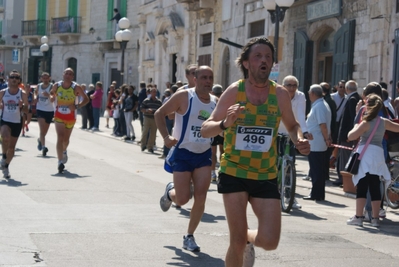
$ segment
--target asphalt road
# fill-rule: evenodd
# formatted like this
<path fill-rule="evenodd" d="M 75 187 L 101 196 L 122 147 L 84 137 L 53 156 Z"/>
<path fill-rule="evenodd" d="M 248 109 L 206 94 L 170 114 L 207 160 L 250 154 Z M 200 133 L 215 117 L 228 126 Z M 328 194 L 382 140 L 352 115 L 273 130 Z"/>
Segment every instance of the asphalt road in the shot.
<path fill-rule="evenodd" d="M 65 174 L 57 174 L 57 160 L 55 154 L 55 130 L 52 124 L 47 140 L 48 156 L 43 158 L 37 148 L 38 126 L 36 122 L 31 122 L 29 132 L 18 140 L 16 155 L 9 168 L 13 179 L 0 181 L 0 266 L 155 266 L 195 266 L 222 267 L 229 239 L 227 225 L 221 196 L 217 193 L 215 183 L 210 186 L 205 213 L 195 235 L 201 247 L 201 253 L 192 253 L 182 249 L 182 238 L 186 231 L 191 202 L 179 210 L 172 207 L 166 214 L 159 208 L 159 200 L 167 183 L 173 178 L 163 170 L 163 161 L 158 158 L 160 151 L 153 154 L 142 152 L 136 143 L 127 143 L 111 136 L 111 130 L 104 128 L 105 123 L 102 118 L 99 132 L 94 133 L 79 129 L 80 123 L 75 126 L 68 152 L 69 157 Z M 310 182 L 301 180 L 308 170 L 306 158 L 298 157 L 297 164 L 298 178 L 297 197 L 303 209 L 282 215 L 282 233 L 278 250 L 267 252 L 256 247 L 256 266 L 292 267 L 369 266 L 399 266 L 399 210 L 388 210 L 386 219 L 382 220 L 380 230 L 365 223 L 363 228 L 346 225 L 346 220 L 355 213 L 355 201 L 352 195 L 345 195 L 340 188 L 332 187 L 328 182 L 325 202 L 302 201 L 301 197 L 309 194 Z M 249 206 L 248 211 L 249 226 L 254 229 L 257 225 L 256 218 Z M 141 130 L 137 121 L 133 123 L 138 137 Z M 157 146 L 162 146 L 162 138 L 158 135 Z M 331 180 L 336 177 L 332 171 Z"/>

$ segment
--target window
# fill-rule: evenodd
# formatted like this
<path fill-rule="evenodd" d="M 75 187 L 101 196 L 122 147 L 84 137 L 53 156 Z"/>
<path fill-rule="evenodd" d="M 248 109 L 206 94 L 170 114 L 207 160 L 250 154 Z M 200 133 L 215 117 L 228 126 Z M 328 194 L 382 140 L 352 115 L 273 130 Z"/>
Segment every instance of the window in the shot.
<path fill-rule="evenodd" d="M 212 33 L 205 33 L 207 34 L 202 34 L 200 37 L 200 47 L 204 47 L 211 46 L 212 44 Z"/>
<path fill-rule="evenodd" d="M 265 20 L 263 20 L 259 21 L 253 22 L 249 24 L 249 37 L 247 38 L 250 38 L 258 36 L 263 36 L 265 32 Z"/>
<path fill-rule="evenodd" d="M 209 54 L 205 54 L 207 55 L 200 55 L 198 58 L 198 66 L 206 65 L 207 66 L 211 66 L 211 55 Z"/>
<path fill-rule="evenodd" d="M 399 13 L 399 0 L 396 0 L 396 13 Z"/>

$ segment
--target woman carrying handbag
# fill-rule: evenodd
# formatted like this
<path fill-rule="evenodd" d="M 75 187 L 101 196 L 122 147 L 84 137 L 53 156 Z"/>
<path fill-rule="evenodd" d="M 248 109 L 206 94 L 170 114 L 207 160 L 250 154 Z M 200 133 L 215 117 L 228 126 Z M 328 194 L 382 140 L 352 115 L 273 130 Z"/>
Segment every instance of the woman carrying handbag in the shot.
<path fill-rule="evenodd" d="M 381 200 L 380 181 L 381 176 L 386 180 L 390 180 L 390 173 L 387 167 L 384 156 L 384 151 L 381 144 L 385 131 L 399 132 L 399 124 L 393 122 L 387 119 L 378 116 L 379 111 L 384 107 L 382 99 L 377 94 L 370 94 L 366 101 L 366 110 L 362 117 L 362 121 L 356 124 L 352 130 L 348 133 L 348 140 L 352 141 L 360 138 L 359 145 L 356 152 L 361 153 L 363 149 L 366 149 L 360 162 L 358 173 L 353 175 L 352 179 L 355 186 L 357 186 L 356 193 L 356 215 L 351 218 L 347 221 L 347 225 L 352 225 L 363 226 L 363 209 L 366 202 L 366 195 L 368 190 L 370 191 L 372 203 L 372 215 L 371 224 L 375 227 L 379 227 L 379 208 Z M 368 146 L 365 145 L 371 135 L 370 141 Z"/>

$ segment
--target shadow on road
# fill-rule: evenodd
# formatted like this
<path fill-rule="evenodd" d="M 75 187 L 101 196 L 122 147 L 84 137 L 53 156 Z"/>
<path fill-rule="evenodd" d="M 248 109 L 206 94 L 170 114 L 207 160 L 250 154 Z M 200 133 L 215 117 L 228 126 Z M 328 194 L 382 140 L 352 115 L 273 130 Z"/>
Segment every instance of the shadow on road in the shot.
<path fill-rule="evenodd" d="M 222 259 L 211 257 L 210 255 L 203 253 L 200 252 L 196 253 L 186 252 L 179 248 L 177 248 L 173 246 L 163 246 L 166 248 L 172 250 L 174 250 L 177 257 L 174 257 L 173 260 L 177 260 L 181 261 L 180 263 L 170 262 L 167 263 L 167 265 L 176 266 L 204 266 L 221 267 L 225 267 L 224 262 Z"/>
<path fill-rule="evenodd" d="M 91 177 L 87 175 L 83 176 L 80 175 L 75 173 L 72 173 L 66 170 L 64 170 L 63 173 L 59 173 L 53 174 L 50 176 L 57 177 L 64 177 L 70 179 L 84 178 Z"/>
<path fill-rule="evenodd" d="M 224 216 L 215 216 L 211 214 L 205 213 L 204 213 L 201 219 L 201 222 L 208 223 L 217 223 L 217 221 L 221 221 L 221 220 L 225 221 L 226 219 L 226 217 Z M 186 209 L 181 208 L 177 210 L 181 211 L 180 212 L 180 215 L 184 216 L 188 218 L 190 218 L 190 211 Z"/>
<path fill-rule="evenodd" d="M 301 210 L 292 210 L 289 214 L 290 216 L 301 217 L 302 217 L 309 220 L 327 220 L 327 218 L 323 218 L 315 215 L 316 214 L 311 213 Z M 286 213 L 281 213 L 283 214 L 287 216 L 289 215 Z"/>
<path fill-rule="evenodd" d="M 19 187 L 28 185 L 27 183 L 23 183 L 19 181 L 15 180 L 11 178 L 7 180 L 2 180 L 0 181 L 0 185 L 6 185 L 12 187 Z"/>

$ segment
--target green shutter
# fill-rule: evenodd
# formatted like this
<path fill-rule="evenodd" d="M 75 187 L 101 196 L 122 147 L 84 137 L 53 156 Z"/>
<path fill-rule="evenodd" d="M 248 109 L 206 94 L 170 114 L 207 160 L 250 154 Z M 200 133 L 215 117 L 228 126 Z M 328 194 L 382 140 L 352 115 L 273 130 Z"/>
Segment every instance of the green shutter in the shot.
<path fill-rule="evenodd" d="M 38 9 L 37 18 L 37 34 L 40 35 L 46 35 L 47 29 L 46 30 L 47 11 L 47 0 L 38 0 L 38 6 L 37 11 Z"/>
<path fill-rule="evenodd" d="M 113 10 L 114 8 L 114 0 L 108 0 L 108 4 L 107 19 L 108 23 L 107 24 L 107 39 L 113 39 L 113 22 L 109 20 L 114 16 Z"/>
<path fill-rule="evenodd" d="M 339 80 L 348 80 L 352 79 L 353 69 L 354 41 L 355 43 L 355 29 L 356 25 L 355 20 L 351 20 L 345 24 L 338 30 L 334 36 L 334 40 L 333 69 L 332 84 L 337 85 Z"/>
<path fill-rule="evenodd" d="M 76 33 L 78 30 L 77 24 L 78 22 L 78 8 L 79 4 L 78 1 L 80 0 L 69 0 L 68 5 L 68 16 L 69 18 L 73 18 L 75 27 L 73 27 L 73 31 L 70 32 Z"/>
<path fill-rule="evenodd" d="M 92 73 L 92 84 L 96 84 L 99 80 L 100 82 L 100 73 Z"/>
<path fill-rule="evenodd" d="M 299 82 L 299 86 L 298 90 L 304 92 L 306 96 L 307 100 L 306 102 L 307 106 L 306 111 L 307 109 L 306 115 L 310 108 L 310 102 L 308 98 L 308 90 L 311 85 L 312 75 L 311 71 L 312 69 L 313 41 L 309 40 L 305 32 L 299 30 L 295 33 L 294 46 L 294 54 L 293 71 L 293 75 L 297 78 Z"/>
<path fill-rule="evenodd" d="M 77 17 L 78 15 L 78 1 L 80 0 L 69 0 L 68 7 L 68 16 L 71 17 Z"/>
<path fill-rule="evenodd" d="M 127 17 L 127 0 L 120 0 L 120 10 L 119 10 L 122 17 Z"/>

